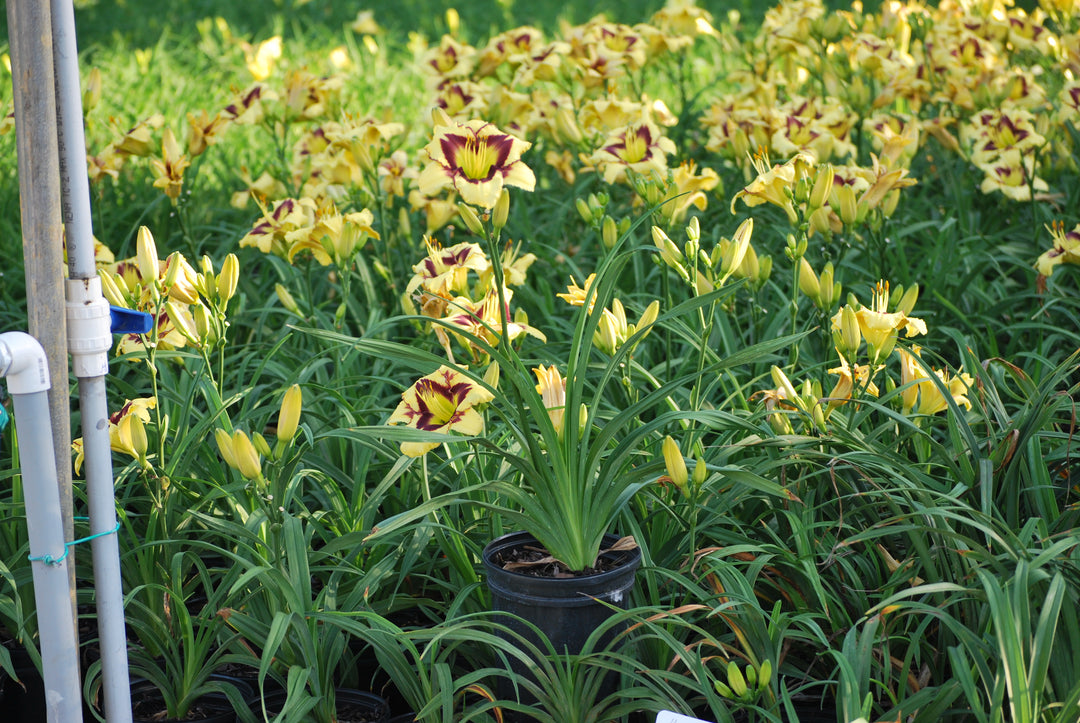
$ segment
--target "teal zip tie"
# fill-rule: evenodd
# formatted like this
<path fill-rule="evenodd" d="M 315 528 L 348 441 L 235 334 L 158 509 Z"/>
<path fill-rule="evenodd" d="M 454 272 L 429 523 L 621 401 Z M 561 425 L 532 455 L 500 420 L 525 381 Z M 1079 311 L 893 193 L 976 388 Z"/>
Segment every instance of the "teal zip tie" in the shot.
<path fill-rule="evenodd" d="M 64 551 L 60 556 L 55 558 L 48 554 L 40 556 L 29 556 L 27 560 L 34 561 L 40 561 L 47 565 L 58 565 L 66 559 L 72 546 L 88 542 L 98 538 L 117 533 L 121 526 L 119 520 L 113 529 L 94 534 L 65 543 L 65 547 Z M 74 518 L 77 519 L 86 519 L 84 518 Z"/>

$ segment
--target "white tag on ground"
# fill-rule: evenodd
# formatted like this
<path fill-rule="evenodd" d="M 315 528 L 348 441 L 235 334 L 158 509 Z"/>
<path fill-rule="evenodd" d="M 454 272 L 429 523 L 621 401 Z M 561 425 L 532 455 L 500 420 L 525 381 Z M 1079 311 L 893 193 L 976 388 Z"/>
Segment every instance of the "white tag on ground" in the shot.
<path fill-rule="evenodd" d="M 694 718 L 669 711 L 662 711 L 657 714 L 656 723 L 710 723 L 700 719 Z"/>

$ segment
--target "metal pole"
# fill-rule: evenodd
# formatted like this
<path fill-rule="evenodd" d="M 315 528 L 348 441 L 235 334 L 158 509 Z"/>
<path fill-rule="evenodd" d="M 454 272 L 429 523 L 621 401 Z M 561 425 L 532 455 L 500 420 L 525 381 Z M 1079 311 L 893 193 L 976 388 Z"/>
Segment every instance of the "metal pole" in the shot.
<path fill-rule="evenodd" d="M 94 256 L 89 184 L 86 169 L 86 149 L 73 3 L 69 0 L 51 0 L 56 86 L 59 160 L 64 226 L 68 252 L 67 313 L 69 344 L 79 388 L 95 589 L 101 656 L 105 718 L 110 723 L 131 723 L 132 713 L 118 535 L 112 533 L 117 526 L 105 376 L 108 372 L 108 354 L 112 344 L 108 304 L 103 297 Z"/>
<path fill-rule="evenodd" d="M 7 0 L 7 12 L 14 98 L 21 218 L 28 306 L 28 325 L 30 333 L 41 343 L 47 356 L 50 378 L 58 381 L 48 391 L 53 461 L 60 492 L 60 513 L 66 540 L 74 539 L 71 475 L 71 445 L 66 332 L 62 273 L 63 265 L 55 99 L 53 85 L 53 62 L 49 5 L 35 0 Z M 74 565 L 70 565 L 68 598 L 74 620 Z"/>
<path fill-rule="evenodd" d="M 61 520 L 56 468 L 47 450 L 52 447 L 48 390 L 50 386 L 46 356 L 42 347 L 34 338 L 21 332 L 0 333 L 0 376 L 6 377 L 13 400 L 21 450 L 20 461 L 23 482 L 42 664 L 46 709 L 49 723 L 82 723 L 82 700 L 74 619 L 71 615 L 69 573 L 71 562 Z"/>

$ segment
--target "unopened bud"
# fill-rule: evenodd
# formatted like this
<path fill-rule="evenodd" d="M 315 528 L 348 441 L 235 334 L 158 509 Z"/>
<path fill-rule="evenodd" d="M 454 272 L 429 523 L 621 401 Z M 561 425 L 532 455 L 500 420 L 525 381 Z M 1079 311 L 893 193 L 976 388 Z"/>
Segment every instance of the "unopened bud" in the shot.
<path fill-rule="evenodd" d="M 675 268 L 681 266 L 684 260 L 683 254 L 675 244 L 660 227 L 654 225 L 652 228 L 652 236 L 654 244 L 660 249 L 662 258 L 667 265 Z"/>
<path fill-rule="evenodd" d="M 819 280 L 813 269 L 805 257 L 800 257 L 799 262 L 799 270 L 798 283 L 800 290 L 820 307 L 821 305 L 821 288 Z"/>
<path fill-rule="evenodd" d="M 103 269 L 98 271 L 98 275 L 101 281 L 102 293 L 112 306 L 126 307 L 128 303 L 116 282 L 114 276 L 106 270 Z"/>
<path fill-rule="evenodd" d="M 798 399 L 798 395 L 794 387 L 782 369 L 774 365 L 770 370 L 773 381 L 776 386 L 782 393 L 784 398 L 790 402 L 794 403 Z"/>
<path fill-rule="evenodd" d="M 704 460 L 700 455 L 696 455 L 696 459 L 691 479 L 695 488 L 700 488 L 704 483 L 708 474 L 707 466 Z"/>
<path fill-rule="evenodd" d="M 222 306 L 225 306 L 235 293 L 238 284 L 239 268 L 238 259 L 235 254 L 229 253 L 223 260 L 220 273 L 216 279 L 217 290 Z"/>
<path fill-rule="evenodd" d="M 862 337 L 856 314 L 851 305 L 845 305 L 833 318 L 834 342 L 839 352 L 846 358 L 853 358 L 861 344 Z"/>
<path fill-rule="evenodd" d="M 508 215 L 510 198 L 508 189 L 504 187 L 497 201 L 492 214 L 492 224 L 496 233 L 506 226 Z"/>
<path fill-rule="evenodd" d="M 209 311 L 202 303 L 195 305 L 192 311 L 192 316 L 195 334 L 199 343 L 210 345 L 215 344 L 217 336 L 214 327 Z"/>
<path fill-rule="evenodd" d="M 823 207 L 831 195 L 834 179 L 834 172 L 831 164 L 826 163 L 819 167 L 809 199 L 809 208 L 812 210 Z"/>
<path fill-rule="evenodd" d="M 842 185 L 838 186 L 834 186 L 833 193 L 834 194 L 835 206 L 838 210 L 838 214 L 845 225 L 850 226 L 856 223 L 858 212 L 856 195 L 852 187 L 847 185 Z"/>
<path fill-rule="evenodd" d="M 897 305 L 897 310 L 902 312 L 907 315 L 911 314 L 917 301 L 920 290 L 918 284 L 913 284 L 905 289 Z"/>
<path fill-rule="evenodd" d="M 159 264 L 155 241 L 149 229 L 144 226 L 140 226 L 137 237 L 137 254 L 136 258 L 137 266 L 141 279 L 145 283 L 155 283 L 159 276 Z"/>
<path fill-rule="evenodd" d="M 472 207 L 465 203 L 458 203 L 457 206 L 460 216 L 468 229 L 475 234 L 479 236 L 484 236 L 484 228 L 476 212 Z"/>
<path fill-rule="evenodd" d="M 232 449 L 237 468 L 244 477 L 250 480 L 257 480 L 261 475 L 261 460 L 250 438 L 241 430 L 235 430 L 232 436 Z"/>
<path fill-rule="evenodd" d="M 127 438 L 130 444 L 132 450 L 140 462 L 145 460 L 148 443 L 146 432 L 142 420 L 135 414 L 129 414 L 122 418 L 120 424 L 122 436 Z"/>
<path fill-rule="evenodd" d="M 228 432 L 223 429 L 219 428 L 215 430 L 215 439 L 217 443 L 220 454 L 228 466 L 234 469 L 239 469 L 233 449 L 232 438 Z"/>
<path fill-rule="evenodd" d="M 302 390 L 298 384 L 292 384 L 283 396 L 280 408 L 276 436 L 279 442 L 289 442 L 295 435 L 298 426 L 302 405 Z"/>
<path fill-rule="evenodd" d="M 831 309 L 833 300 L 839 297 L 839 291 L 834 285 L 834 271 L 832 262 L 827 262 L 824 267 L 820 276 L 819 284 L 820 302 L 819 307 L 824 311 Z"/>
<path fill-rule="evenodd" d="M 200 335 L 196 326 L 192 318 L 175 302 L 170 301 L 165 304 L 165 313 L 173 325 L 184 338 L 189 343 L 197 345 L 201 343 Z"/>
<path fill-rule="evenodd" d="M 577 122 L 572 109 L 566 106 L 560 106 L 556 112 L 555 120 L 556 124 L 556 128 L 561 136 L 571 144 L 575 145 L 582 142 L 583 136 Z"/>
<path fill-rule="evenodd" d="M 271 449 L 265 437 L 260 433 L 257 432 L 252 435 L 252 442 L 257 452 L 262 456 L 271 456 Z"/>
<path fill-rule="evenodd" d="M 685 229 L 688 240 L 697 242 L 700 241 L 700 222 L 698 217 L 694 215 L 691 219 Z"/>
<path fill-rule="evenodd" d="M 492 361 L 485 370 L 483 377 L 484 382 L 494 389 L 498 386 L 500 375 L 500 367 L 497 361 Z"/>
<path fill-rule="evenodd" d="M 275 285 L 275 292 L 279 300 L 287 310 L 301 317 L 302 315 L 294 298 L 288 290 L 280 282 Z"/>
<path fill-rule="evenodd" d="M 688 472 L 686 464 L 678 445 L 672 437 L 666 436 L 662 445 L 662 450 L 668 475 L 679 490 L 685 493 L 687 490 L 688 476 Z"/>
<path fill-rule="evenodd" d="M 606 249 L 612 249 L 618 241 L 619 235 L 617 225 L 615 221 L 611 216 L 606 215 L 603 217 L 601 238 Z"/>

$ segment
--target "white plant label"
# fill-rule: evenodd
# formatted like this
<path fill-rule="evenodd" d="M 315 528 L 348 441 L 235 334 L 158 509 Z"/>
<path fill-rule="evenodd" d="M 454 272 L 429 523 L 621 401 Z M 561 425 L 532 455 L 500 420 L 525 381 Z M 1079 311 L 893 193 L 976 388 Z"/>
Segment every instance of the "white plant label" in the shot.
<path fill-rule="evenodd" d="M 656 723 L 710 723 L 700 719 L 694 718 L 669 711 L 662 711 L 657 714 Z"/>

